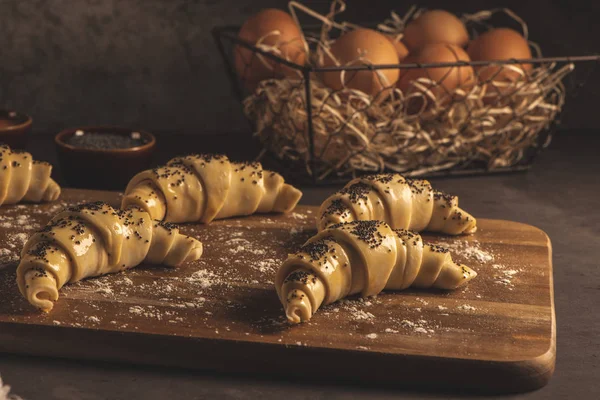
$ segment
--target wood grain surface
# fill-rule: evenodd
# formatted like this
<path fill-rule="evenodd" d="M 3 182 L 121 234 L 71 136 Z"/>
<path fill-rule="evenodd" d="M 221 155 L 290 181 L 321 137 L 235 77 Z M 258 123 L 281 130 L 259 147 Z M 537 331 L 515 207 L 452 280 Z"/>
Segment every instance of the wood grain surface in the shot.
<path fill-rule="evenodd" d="M 209 225 L 184 224 L 180 230 L 203 241 L 205 249 L 202 259 L 176 269 L 145 265 L 119 274 L 90 279 L 64 287 L 52 313 L 40 314 L 20 296 L 14 278 L 20 248 L 30 233 L 44 225 L 64 205 L 100 199 L 117 206 L 119 193 L 65 189 L 60 201 L 54 204 L 6 206 L 0 209 L 0 351 L 49 356 L 119 361 L 240 373 L 263 374 L 315 380 L 351 380 L 398 386 L 429 386 L 509 392 L 531 390 L 545 385 L 553 373 L 556 353 L 556 337 L 550 240 L 544 232 L 529 225 L 499 220 L 479 220 L 479 232 L 467 237 L 423 235 L 425 240 L 449 245 L 455 260 L 468 264 L 480 274 L 468 286 L 453 292 L 414 290 L 384 293 L 369 299 L 353 298 L 321 308 L 310 322 L 297 326 L 288 325 L 272 285 L 275 271 L 286 255 L 315 233 L 316 207 L 301 206 L 288 215 L 262 215 L 219 221 Z"/>

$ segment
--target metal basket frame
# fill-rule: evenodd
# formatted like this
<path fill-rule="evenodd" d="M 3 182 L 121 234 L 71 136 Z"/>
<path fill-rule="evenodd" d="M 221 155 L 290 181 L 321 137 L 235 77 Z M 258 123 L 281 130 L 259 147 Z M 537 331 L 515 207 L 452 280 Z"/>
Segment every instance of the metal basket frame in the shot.
<path fill-rule="evenodd" d="M 365 64 L 345 66 L 318 67 L 309 64 L 300 65 L 280 57 L 268 51 L 263 50 L 246 41 L 239 39 L 237 35 L 241 26 L 232 25 L 213 27 L 212 34 L 225 66 L 225 70 L 231 82 L 233 92 L 241 103 L 244 99 L 244 92 L 239 78 L 228 53 L 224 41 L 230 41 L 232 48 L 238 45 L 250 50 L 278 63 L 301 72 L 306 98 L 308 140 L 309 148 L 309 157 L 308 162 L 312 170 L 315 171 L 315 157 L 311 86 L 310 74 L 324 72 L 373 70 L 384 69 L 401 69 L 459 67 L 469 66 L 473 67 L 493 65 L 526 64 L 538 65 L 552 63 L 574 63 L 594 61 L 600 65 L 600 55 L 592 55 L 557 57 L 541 57 L 525 59 L 512 59 L 493 61 L 462 61 L 438 63 L 414 63 L 369 65 Z M 495 174 L 525 171 L 529 169 L 537 156 L 548 146 L 557 126 L 556 120 L 548 128 L 540 132 L 535 145 L 531 146 L 530 153 L 515 165 L 491 169 L 483 167 L 468 167 L 469 163 L 441 171 L 430 172 L 419 177 L 438 177 Z M 329 178 L 322 180 L 317 179 L 317 174 L 303 177 L 306 182 L 315 185 L 329 184 L 347 181 L 347 178 Z M 586 75 L 576 87 L 581 88 L 592 72 L 591 68 Z M 570 96 L 577 95 L 577 90 L 570 92 Z M 248 119 L 252 129 L 254 129 L 253 122 Z"/>

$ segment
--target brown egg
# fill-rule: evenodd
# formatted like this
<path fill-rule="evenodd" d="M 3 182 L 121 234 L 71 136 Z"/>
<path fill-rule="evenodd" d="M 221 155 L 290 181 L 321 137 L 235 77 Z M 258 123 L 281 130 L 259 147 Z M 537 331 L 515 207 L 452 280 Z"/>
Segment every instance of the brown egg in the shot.
<path fill-rule="evenodd" d="M 247 19 L 239 31 L 238 38 L 255 45 L 262 37 L 261 43 L 267 45 L 276 45 L 281 53 L 276 55 L 302 66 L 306 59 L 306 53 L 300 29 L 289 14 L 277 9 L 265 9 Z M 234 50 L 234 61 L 236 70 L 240 79 L 249 90 L 253 90 L 259 82 L 266 79 L 288 77 L 300 77 L 297 70 L 279 63 L 266 57 L 262 57 L 266 64 L 261 61 L 258 54 L 244 47 L 237 45 Z M 279 30 L 279 34 L 264 36 Z"/>
<path fill-rule="evenodd" d="M 405 94 L 410 91 L 419 90 L 415 88 L 411 88 L 410 82 L 422 78 L 428 78 L 436 83 L 430 86 L 431 90 L 437 95 L 442 95 L 446 91 L 450 92 L 459 87 L 467 88 L 474 83 L 474 72 L 472 66 L 452 66 L 450 67 L 432 67 L 426 68 L 404 69 L 401 77 L 397 85 Z M 461 48 L 455 45 L 441 44 L 431 44 L 424 47 L 415 53 L 410 54 L 404 61 L 404 63 L 441 63 L 461 61 L 470 61 L 468 54 Z"/>
<path fill-rule="evenodd" d="M 408 56 L 409 52 L 407 48 L 401 40 L 397 40 L 392 36 L 387 36 L 390 41 L 394 46 L 396 49 L 397 54 L 400 62 L 406 58 Z"/>
<path fill-rule="evenodd" d="M 472 60 L 481 61 L 492 61 L 512 59 L 528 59 L 532 57 L 531 50 L 526 39 L 519 33 L 511 29 L 505 28 L 498 28 L 485 32 L 477 38 L 470 42 L 467 51 Z M 481 82 L 493 81 L 494 82 L 514 82 L 524 75 L 506 66 L 481 66 L 474 68 Z M 514 64 L 512 68 L 517 67 L 525 71 L 531 70 L 532 64 Z"/>
<path fill-rule="evenodd" d="M 404 35 L 403 40 L 407 48 L 412 52 L 428 44 L 442 43 L 456 45 L 463 48 L 468 42 L 469 38 L 466 28 L 462 21 L 453 14 L 443 10 L 431 10 L 423 13 L 415 19 L 408 23 L 404 31 Z"/>
<path fill-rule="evenodd" d="M 370 64 L 374 65 L 391 64 L 398 64 L 399 60 L 396 48 L 386 36 L 371 29 L 357 29 L 341 35 L 331 47 L 331 52 L 337 59 L 341 66 Z M 345 71 L 343 75 L 344 82 L 342 83 L 342 71 L 323 72 L 322 78 L 325 85 L 337 91 L 344 87 L 360 90 L 371 95 L 375 95 L 385 87 L 394 86 L 400 74 L 397 68 L 392 69 L 381 69 L 377 72 L 368 70 L 358 71 Z M 323 61 L 323 66 L 327 67 L 336 65 L 334 60 L 326 54 Z M 359 61 L 353 62 L 362 56 L 366 62 Z"/>

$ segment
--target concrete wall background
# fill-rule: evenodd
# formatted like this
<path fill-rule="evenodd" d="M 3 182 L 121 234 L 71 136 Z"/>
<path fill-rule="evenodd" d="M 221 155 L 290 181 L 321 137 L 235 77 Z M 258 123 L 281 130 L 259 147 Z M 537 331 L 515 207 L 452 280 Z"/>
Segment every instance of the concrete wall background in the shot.
<path fill-rule="evenodd" d="M 0 107 L 9 107 L 21 110 L 34 116 L 34 132 L 52 134 L 65 127 L 86 124 L 108 124 L 127 125 L 157 131 L 170 131 L 193 134 L 240 131 L 249 129 L 231 92 L 229 82 L 210 32 L 214 25 L 241 24 L 246 17 L 264 7 L 285 7 L 286 2 L 267 0 L 169 0 L 0 0 Z M 539 2 L 505 1 L 503 5 L 511 7 L 529 21 L 531 36 L 543 46 L 547 55 L 562 55 L 600 52 L 600 47 L 595 40 L 600 34 L 600 25 L 595 23 L 600 16 L 600 6 L 595 2 L 579 5 L 569 1 Z M 384 19 L 392 8 L 404 12 L 410 5 L 396 2 L 349 0 L 347 20 L 368 21 Z M 574 127 L 598 127 L 591 105 L 593 99 L 597 100 L 599 81 L 596 73 L 595 80 L 584 90 L 583 99 L 573 102 L 564 120 Z M 457 11 L 471 11 L 496 6 L 493 1 L 480 0 L 454 3 L 439 1 L 423 1 L 418 4 L 429 7 L 442 7 Z M 321 11 L 327 10 L 330 1 L 306 1 Z"/>

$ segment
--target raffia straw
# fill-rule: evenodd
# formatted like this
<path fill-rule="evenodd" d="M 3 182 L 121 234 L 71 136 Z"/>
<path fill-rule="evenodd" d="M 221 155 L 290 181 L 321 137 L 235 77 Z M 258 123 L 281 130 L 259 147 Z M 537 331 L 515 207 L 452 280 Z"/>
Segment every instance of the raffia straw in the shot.
<path fill-rule="evenodd" d="M 324 85 L 317 74 L 311 77 L 311 93 L 314 153 L 318 170 L 311 171 L 305 89 L 302 79 L 274 79 L 261 82 L 255 92 L 244 100 L 245 114 L 255 122 L 256 133 L 267 149 L 281 159 L 303 161 L 307 172 L 320 180 L 332 174 L 340 175 L 380 171 L 386 168 L 412 177 L 463 166 L 476 162 L 483 162 L 491 169 L 515 165 L 522 161 L 530 148 L 538 145 L 538 135 L 553 121 L 564 105 L 565 91 L 562 79 L 575 68 L 573 64 L 562 65 L 548 64 L 536 66 L 526 73 L 516 65 L 503 65 L 502 69 L 517 72 L 522 78 L 509 82 L 496 81 L 485 83 L 478 82 L 467 87 L 459 87 L 448 93 L 434 89 L 440 84 L 427 78 L 420 78 L 410 84 L 408 95 L 396 88 L 387 88 L 374 96 L 347 87 L 335 92 Z M 295 2 L 290 3 L 290 10 L 301 10 L 322 22 L 322 28 L 317 38 L 303 31 L 305 43 L 314 44 L 309 60 L 315 65 L 322 65 L 325 56 L 335 60 L 330 51 L 332 29 L 345 30 L 357 28 L 355 24 L 335 21 L 334 17 L 346 8 L 343 1 L 335 0 L 326 16 Z M 407 22 L 423 11 L 413 6 L 405 16 L 392 13 L 390 18 L 378 26 L 381 31 L 400 37 Z M 527 25 L 509 9 L 495 9 L 462 16 L 465 22 L 484 23 L 496 13 L 503 12 L 522 25 L 523 34 L 527 35 Z M 422 102 L 420 110 L 409 113 L 406 108 L 410 102 Z M 365 58 L 359 58 L 352 63 L 366 63 Z M 540 57 L 539 47 L 532 43 L 534 50 Z"/>
<path fill-rule="evenodd" d="M 526 40 L 529 36 L 528 27 L 525 21 L 513 11 L 507 8 L 496 8 L 489 10 L 483 10 L 476 13 L 470 14 L 463 14 L 462 18 L 461 18 L 464 23 L 475 22 L 483 22 L 488 20 L 494 15 L 498 13 L 504 13 L 506 14 L 520 25 L 522 34 Z"/>
<path fill-rule="evenodd" d="M 393 36 L 396 41 L 402 39 L 404 30 L 406 25 L 409 21 L 411 19 L 420 13 L 420 10 L 413 4 L 406 13 L 402 17 L 395 12 L 396 11 L 391 11 L 390 18 L 386 19 L 383 23 L 378 24 L 377 29 Z"/>

